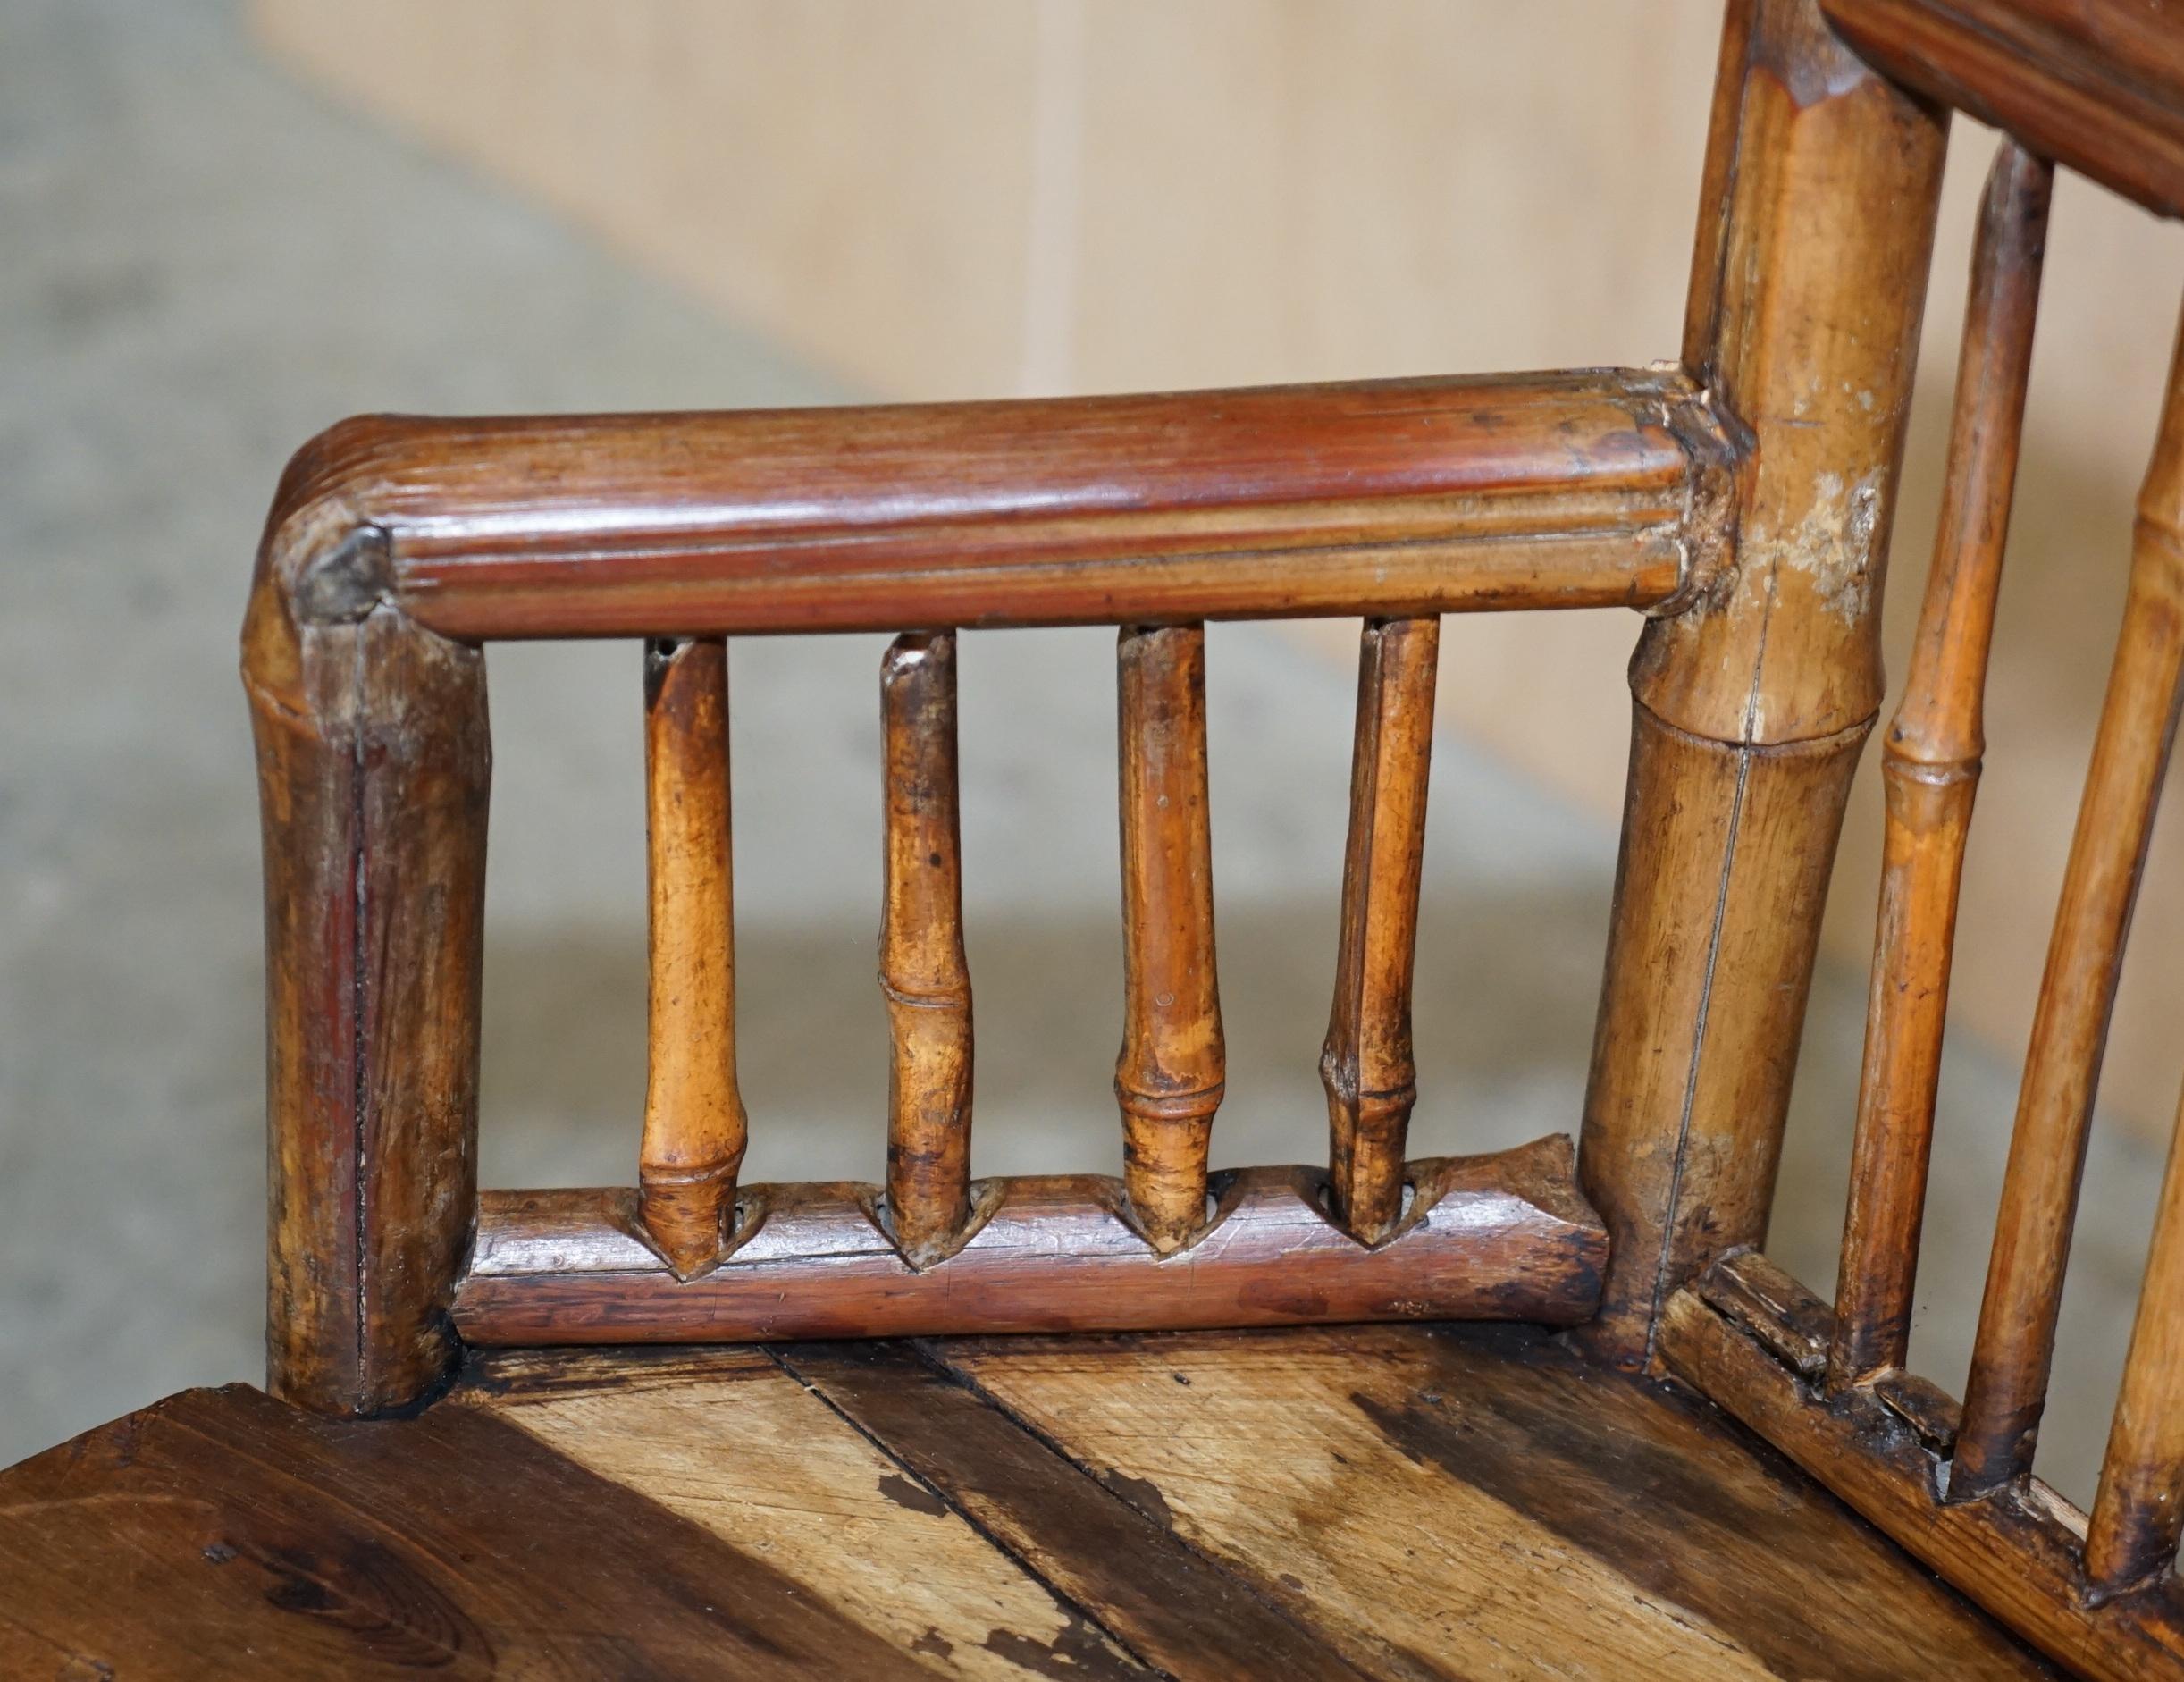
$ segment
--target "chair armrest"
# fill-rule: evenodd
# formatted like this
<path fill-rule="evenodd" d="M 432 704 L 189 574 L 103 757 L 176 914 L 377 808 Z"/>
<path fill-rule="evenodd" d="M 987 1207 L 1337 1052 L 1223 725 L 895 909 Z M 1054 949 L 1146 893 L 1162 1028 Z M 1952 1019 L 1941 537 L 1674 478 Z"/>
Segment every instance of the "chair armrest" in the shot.
<path fill-rule="evenodd" d="M 298 618 L 353 618 L 382 599 L 452 639 L 859 630 L 1611 605 L 1657 608 L 1705 576 L 1721 548 L 1728 452 L 1713 416 L 1684 375 L 1658 370 L 1585 372 L 1127 397 L 771 411 L 478 420 L 372 416 L 341 423 L 304 448 L 289 468 L 270 520 L 259 572 Z"/>

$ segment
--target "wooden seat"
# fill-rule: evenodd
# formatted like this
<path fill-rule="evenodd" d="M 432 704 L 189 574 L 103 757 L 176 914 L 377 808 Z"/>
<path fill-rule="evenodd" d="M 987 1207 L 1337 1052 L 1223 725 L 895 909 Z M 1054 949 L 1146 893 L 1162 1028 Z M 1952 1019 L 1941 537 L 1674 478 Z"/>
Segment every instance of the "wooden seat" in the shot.
<path fill-rule="evenodd" d="M 2165 214 L 2184 206 L 2184 20 L 2142 0 L 1734 0 L 1724 43 L 1681 358 L 1644 367 L 1205 393 L 777 413 L 345 422 L 298 452 L 267 522 L 243 636 L 267 851 L 270 1175 L 268 1388 L 183 1395 L 18 1468 L 0 1481 L 0 1653 L 20 1675 L 760 1675 L 1887 1677 L 2184 1678 L 2184 1151 L 2171 1160 L 2097 1499 L 2080 1515 L 2033 1472 L 2103 1040 L 2184 689 L 2184 345 L 2144 484 L 2122 632 L 2056 912 L 1964 1405 L 1905 1367 L 1961 862 L 1980 761 L 1982 694 L 2024 407 L 2054 168 L 2078 167 Z M 1630 779 L 1590 1081 L 1576 1133 L 1488 1156 L 1411 1157 L 1412 989 L 1441 616 L 1613 605 L 1638 610 Z M 640 643 L 650 875 L 650 1072 L 631 1186 L 525 1191 L 476 1184 L 489 745 L 484 644 L 508 637 L 602 637 Z M 974 1176 L 975 954 L 962 930 L 956 717 L 958 634 L 1059 623 L 1115 629 L 1123 1022 L 1114 1175 Z M 729 639 L 883 630 L 878 997 L 893 1034 L 870 1181 L 750 1186 L 735 1047 Z M 1323 1072 L 1331 1127 L 1324 1165 L 1220 1168 L 1214 1139 L 1227 1089 L 1212 866 L 1205 620 L 1360 617 L 1356 744 Z M 1761 1257 L 1822 906 L 1851 773 L 1883 706 L 1879 606 L 1949 120 L 1946 101 L 1999 122 L 1958 376 L 1949 492 L 1912 655 L 1883 746 L 1887 842 L 1838 1299 L 1825 1303 Z"/>
<path fill-rule="evenodd" d="M 414 1420 L 331 1421 L 240 1387 L 184 1393 L 13 1469 L 0 1484 L 0 1674 L 14 1676 L 881 1677 L 1470 1678 L 2031 1678 L 2046 1667 L 1788 1464 L 1672 1386 L 1599 1369 L 1526 1327 L 1389 1326 L 1090 1337 L 497 1353 L 475 1358 L 451 1393 Z"/>

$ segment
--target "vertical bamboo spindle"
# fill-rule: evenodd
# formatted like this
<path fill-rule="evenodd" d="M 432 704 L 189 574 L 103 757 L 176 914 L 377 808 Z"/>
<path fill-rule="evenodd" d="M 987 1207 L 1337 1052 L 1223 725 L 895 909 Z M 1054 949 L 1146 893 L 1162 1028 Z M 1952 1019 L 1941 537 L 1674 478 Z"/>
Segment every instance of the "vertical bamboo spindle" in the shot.
<path fill-rule="evenodd" d="M 1998 1488 L 2029 1470 L 2052 1363 L 2057 1316 L 2098 1074 L 2132 907 L 2177 721 L 2184 669 L 2184 339 L 2172 367 L 2155 457 L 2139 498 L 2129 594 L 2043 975 L 1952 1474 L 1952 1494 L 1972 1497 Z"/>
<path fill-rule="evenodd" d="M 2096 1591 L 2115 1592 L 2171 1568 L 2184 1528 L 2184 1108 L 2172 1138 L 2131 1341 L 2089 1526 L 2085 1554 L 2087 1575 Z"/>
<path fill-rule="evenodd" d="M 883 658 L 881 685 L 886 783 L 885 898 L 880 945 L 880 980 L 893 1030 L 886 1205 L 894 1238 L 913 1266 L 942 1258 L 960 1237 L 969 1215 L 973 1044 L 970 989 L 962 930 L 954 637 L 945 633 L 900 636 Z"/>
<path fill-rule="evenodd" d="M 1976 249 L 1958 378 L 1945 502 L 1903 701 L 1883 745 L 1886 813 L 1884 869 L 1829 1375 L 1831 1390 L 1853 1384 L 1905 1362 L 1963 854 L 1983 751 L 1983 689 L 2012 495 L 2042 266 L 2052 168 L 2005 139 L 1989 174 Z"/>
<path fill-rule="evenodd" d="M 733 931 L 726 644 L 719 639 L 654 642 L 646 655 L 646 750 L 650 929 L 649 1072 L 640 1167 L 641 1210 L 646 1230 L 678 1274 L 693 1273 L 717 1258 L 732 1211 L 737 1174 L 745 1148 L 746 1121 L 736 1082 L 734 1014 Z"/>
<path fill-rule="evenodd" d="M 1331 1196 L 1335 1217 L 1361 1242 L 1371 1244 L 1386 1238 L 1402 1215 L 1406 1131 L 1416 1097 L 1411 1009 L 1440 628 L 1438 618 L 1368 621 L 1363 632 L 1336 987 L 1321 1064 L 1331 1123 Z"/>
<path fill-rule="evenodd" d="M 1163 1252 L 1177 1249 L 1203 1225 L 1205 1216 L 1207 1159 L 1214 1115 L 1222 1098 L 1225 1064 L 1215 969 L 1207 770 L 1203 627 L 1123 627 L 1119 641 L 1120 784 L 1126 985 L 1124 1039 L 1115 1077 L 1125 1135 L 1125 1188 L 1144 1235 Z"/>

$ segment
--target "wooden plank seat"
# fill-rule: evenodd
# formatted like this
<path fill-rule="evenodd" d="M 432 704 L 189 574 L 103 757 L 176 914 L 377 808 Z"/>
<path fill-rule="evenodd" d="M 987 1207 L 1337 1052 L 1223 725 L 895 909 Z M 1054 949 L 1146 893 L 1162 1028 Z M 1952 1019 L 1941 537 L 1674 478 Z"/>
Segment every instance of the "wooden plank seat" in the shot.
<path fill-rule="evenodd" d="M 1382 1326 L 1088 1337 L 480 1353 L 444 1399 L 409 1420 L 332 1421 L 239 1386 L 175 1396 L 0 1475 L 0 1674 L 12 1678 L 548 1677 L 1439 1678 L 2034 1678 L 2045 1664 L 1779 1457 L 1667 1384 L 1599 1369 L 1534 1328 Z"/>

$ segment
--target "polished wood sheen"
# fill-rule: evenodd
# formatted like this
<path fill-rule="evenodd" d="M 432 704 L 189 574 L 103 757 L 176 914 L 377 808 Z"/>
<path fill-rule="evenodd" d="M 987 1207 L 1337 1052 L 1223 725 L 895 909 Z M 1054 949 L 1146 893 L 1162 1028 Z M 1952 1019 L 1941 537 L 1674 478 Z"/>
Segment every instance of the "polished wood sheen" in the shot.
<path fill-rule="evenodd" d="M 2124 944 L 2184 695 L 2184 337 L 2180 338 L 2153 461 L 2138 500 L 2135 543 L 2124 615 L 2042 980 L 1967 1389 L 1953 1486 L 1961 1494 L 1988 1491 L 2029 1470 L 2053 1358 L 2061 1297 L 2102 1055 L 2122 963 Z"/>
<path fill-rule="evenodd" d="M 694 1280 L 679 1281 L 633 1232 L 629 1194 L 607 1189 L 486 1194 L 475 1259 L 457 1297 L 456 1319 L 467 1341 L 491 1345 L 759 1340 L 1012 1332 L 1266 1325 L 1326 1320 L 1507 1317 L 1567 1325 L 1592 1313 L 1606 1247 L 1598 1222 L 1572 1191 L 1568 1140 L 1555 1137 L 1489 1156 L 1415 1160 L 1413 1207 L 1388 1242 L 1369 1250 L 1331 1224 L 1323 1206 L 1324 1174 L 1304 1167 L 1243 1169 L 1214 1178 L 1213 1215 L 1188 1248 L 1163 1257 L 1138 1230 L 1118 1182 L 1096 1176 L 1045 1176 L 984 1182 L 973 1207 L 974 1232 L 948 1259 L 921 1270 L 908 1266 L 876 1220 L 874 1188 L 848 1184 L 748 1189 L 747 1237 L 719 1266 Z"/>
<path fill-rule="evenodd" d="M 1349 825 L 1343 878 L 1341 922 L 1334 998 L 1320 1065 L 1331 1117 L 1331 1195 L 1332 1213 L 1360 1242 L 1376 1243 L 1392 1231 L 1403 1210 L 1406 1132 L 1416 1096 L 1411 1005 L 1440 635 L 1438 619 L 1369 620 L 1362 632 Z"/>
<path fill-rule="evenodd" d="M 458 420 L 382 416 L 347 421 L 305 447 L 289 468 L 268 529 L 268 551 L 311 551 L 314 532 L 370 529 L 384 545 L 380 565 L 361 574 L 315 558 L 323 592 L 394 601 L 416 621 L 449 637 L 642 635 L 1155 621 L 1363 612 L 1416 613 L 1518 607 L 1655 606 L 1701 584 L 1721 562 L 1726 452 L 1717 419 L 1681 374 L 1638 369 L 1114 398 L 716 414 Z"/>
<path fill-rule="evenodd" d="M 647 1087 L 639 1173 L 641 1216 L 647 1232 L 675 1271 L 690 1274 L 715 1260 L 733 1220 L 736 1179 L 746 1147 L 747 1125 L 736 1077 L 727 652 L 718 638 L 651 644 L 646 656 L 647 846 L 650 921 Z"/>
<path fill-rule="evenodd" d="M 2031 151 L 2075 168 L 2166 216 L 2184 214 L 2184 34 L 2171 0 L 1821 0 L 1829 20 L 1871 63 L 1909 84 L 2019 137 Z"/>
<path fill-rule="evenodd" d="M 947 633 L 897 638 L 884 658 L 881 677 L 885 803 L 885 887 L 879 978 L 892 1030 L 886 1212 L 889 1227 L 908 1260 L 920 1266 L 942 1258 L 963 1234 L 970 1212 L 970 1160 L 973 1044 L 970 986 L 962 936 L 957 762 L 955 638 Z"/>
<path fill-rule="evenodd" d="M 1883 875 L 1830 1367 L 1833 1389 L 1905 1364 L 1964 850 L 1984 747 L 1983 695 L 2022 425 L 2052 185 L 2050 167 L 2005 139 L 1990 171 L 1975 250 L 1941 519 L 1903 697 L 1882 747 L 1886 809 Z"/>
<path fill-rule="evenodd" d="M 1119 637 L 1119 722 L 1125 998 L 1124 1038 L 1114 1079 L 1124 1132 L 1124 1186 L 1131 1214 L 1156 1250 L 1178 1249 L 1208 1217 L 1207 1165 L 1214 1118 L 1224 1095 L 1225 1054 L 1216 978 L 1206 738 L 1205 649 L 1203 627 L 1124 627 Z"/>

